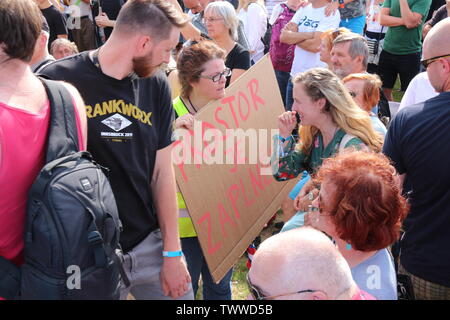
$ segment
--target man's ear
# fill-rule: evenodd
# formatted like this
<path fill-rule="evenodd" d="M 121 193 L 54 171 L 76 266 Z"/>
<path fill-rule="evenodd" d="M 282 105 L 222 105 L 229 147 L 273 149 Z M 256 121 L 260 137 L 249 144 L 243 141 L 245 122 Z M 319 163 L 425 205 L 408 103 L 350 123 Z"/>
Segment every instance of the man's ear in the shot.
<path fill-rule="evenodd" d="M 362 65 L 362 63 L 364 59 L 364 57 L 362 55 L 358 55 L 355 60 L 355 63 L 359 65 Z"/>
<path fill-rule="evenodd" d="M 329 300 L 328 296 L 323 292 L 319 291 L 316 291 L 312 293 L 312 299 L 315 300 Z"/>
<path fill-rule="evenodd" d="M 152 49 L 153 45 L 153 38 L 147 35 L 142 35 L 137 38 L 136 47 L 136 54 L 137 56 L 141 56 L 148 52 Z"/>

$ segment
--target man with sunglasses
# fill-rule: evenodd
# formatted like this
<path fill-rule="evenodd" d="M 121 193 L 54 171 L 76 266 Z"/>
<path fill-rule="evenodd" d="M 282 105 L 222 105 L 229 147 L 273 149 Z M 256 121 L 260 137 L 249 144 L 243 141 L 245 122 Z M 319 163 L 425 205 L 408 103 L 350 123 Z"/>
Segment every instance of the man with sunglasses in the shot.
<path fill-rule="evenodd" d="M 325 234 L 310 227 L 302 227 L 275 235 L 264 241 L 256 252 L 253 258 L 252 266 L 247 276 L 247 280 L 253 300 L 272 300 L 276 299 L 289 300 L 376 300 L 371 295 L 359 289 L 352 277 L 350 268 L 334 244 Z"/>
<path fill-rule="evenodd" d="M 403 181 L 406 177 L 412 190 L 408 195 L 411 207 L 410 212 L 404 224 L 405 233 L 401 240 L 401 247 L 399 273 L 407 275 L 411 278 L 415 297 L 419 299 L 450 299 L 450 251 L 448 247 L 450 240 L 450 194 L 449 190 L 450 172 L 449 160 L 450 154 L 450 18 L 446 18 L 431 29 L 424 41 L 422 63 L 426 68 L 431 85 L 439 94 L 435 97 L 401 110 L 393 120 L 386 136 L 383 152 L 390 157 Z"/>

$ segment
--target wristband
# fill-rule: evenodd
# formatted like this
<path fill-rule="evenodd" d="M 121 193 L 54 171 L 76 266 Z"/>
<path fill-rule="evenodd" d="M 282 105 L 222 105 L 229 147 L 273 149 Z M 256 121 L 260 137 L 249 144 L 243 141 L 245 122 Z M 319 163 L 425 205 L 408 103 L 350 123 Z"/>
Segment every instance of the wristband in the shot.
<path fill-rule="evenodd" d="M 162 253 L 163 257 L 176 257 L 183 256 L 183 252 L 181 250 L 179 251 L 163 251 Z"/>
<path fill-rule="evenodd" d="M 278 139 L 282 142 L 285 143 L 283 142 L 288 141 L 292 139 L 292 135 L 291 135 L 286 138 L 284 138 L 279 135 L 277 135 Z"/>

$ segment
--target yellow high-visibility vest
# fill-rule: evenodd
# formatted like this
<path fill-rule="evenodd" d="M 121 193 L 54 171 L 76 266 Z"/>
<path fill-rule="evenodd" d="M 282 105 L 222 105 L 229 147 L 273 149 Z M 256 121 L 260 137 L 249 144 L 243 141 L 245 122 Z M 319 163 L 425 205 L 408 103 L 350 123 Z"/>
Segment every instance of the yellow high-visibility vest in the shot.
<path fill-rule="evenodd" d="M 191 219 L 181 192 L 177 192 L 177 197 L 179 212 L 179 230 L 180 238 L 195 237 L 197 236 Z M 178 117 L 180 117 L 190 112 L 188 110 L 179 96 L 173 100 L 173 106 Z"/>

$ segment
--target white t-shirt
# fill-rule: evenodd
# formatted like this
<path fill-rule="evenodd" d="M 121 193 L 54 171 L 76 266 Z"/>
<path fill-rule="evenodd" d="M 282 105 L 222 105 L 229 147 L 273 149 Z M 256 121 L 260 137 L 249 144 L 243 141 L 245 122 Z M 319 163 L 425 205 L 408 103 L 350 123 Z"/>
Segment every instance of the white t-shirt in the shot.
<path fill-rule="evenodd" d="M 242 21 L 244 28 L 245 34 L 247 38 L 249 46 L 249 51 L 253 51 L 251 58 L 255 63 L 259 60 L 264 56 L 264 45 L 261 39 L 266 32 L 267 28 L 267 14 L 265 10 L 258 3 L 253 3 L 248 6 L 247 11 L 241 9 L 238 14 L 239 19 Z"/>
<path fill-rule="evenodd" d="M 334 29 L 338 27 L 340 22 L 340 15 L 338 10 L 336 10 L 335 14 L 329 17 L 325 16 L 325 7 L 313 8 L 311 4 L 310 4 L 305 7 L 299 9 L 293 17 L 291 22 L 295 22 L 298 26 L 298 32 L 323 32 L 329 29 Z M 293 77 L 299 73 L 315 67 L 324 67 L 328 66 L 324 62 L 320 61 L 320 52 L 315 53 L 307 51 L 297 46 L 296 46 L 294 59 L 291 71 L 291 76 Z"/>
<path fill-rule="evenodd" d="M 366 22 L 367 26 L 366 30 L 370 32 L 379 33 L 386 33 L 388 27 L 384 26 L 384 28 L 378 21 L 377 16 L 379 16 L 383 3 L 381 3 L 377 5 L 375 4 L 375 0 L 371 0 L 368 14 L 366 17 Z"/>
<path fill-rule="evenodd" d="M 427 72 L 422 72 L 417 75 L 412 79 L 407 88 L 402 98 L 398 111 L 408 106 L 416 104 L 427 100 L 434 97 L 439 94 L 434 90 L 429 80 Z"/>

